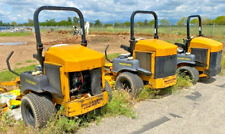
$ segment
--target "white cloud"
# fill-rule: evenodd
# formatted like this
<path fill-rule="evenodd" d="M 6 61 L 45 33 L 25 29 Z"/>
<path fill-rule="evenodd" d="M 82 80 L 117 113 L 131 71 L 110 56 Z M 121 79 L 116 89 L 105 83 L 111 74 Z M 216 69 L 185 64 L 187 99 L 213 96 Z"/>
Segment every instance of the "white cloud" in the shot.
<path fill-rule="evenodd" d="M 148 10 L 155 11 L 158 15 L 159 18 L 166 18 L 172 20 L 179 20 L 180 18 L 194 14 L 199 14 L 202 16 L 207 16 L 211 18 L 215 18 L 217 16 L 225 14 L 225 4 L 224 0 L 203 0 L 199 1 L 195 0 L 183 0 L 185 1 L 177 0 L 75 0 L 41 0 L 43 1 L 37 0 L 1 0 L 0 7 L 1 7 L 0 12 L 0 19 L 4 22 L 9 22 L 14 21 L 21 22 L 25 22 L 29 19 L 33 19 L 33 12 L 39 7 L 44 5 L 59 6 L 65 6 L 76 7 L 81 10 L 84 15 L 85 20 L 93 21 L 99 19 L 105 22 L 122 21 L 129 21 L 130 16 L 133 11 L 138 10 Z M 70 13 L 72 12 L 67 13 L 45 12 L 40 14 L 40 20 L 43 21 L 47 19 L 51 19 L 55 18 L 57 20 L 65 19 L 70 16 L 71 17 L 75 15 Z M 146 16 L 141 17 L 137 16 L 137 19 L 141 18 L 145 19 Z"/>

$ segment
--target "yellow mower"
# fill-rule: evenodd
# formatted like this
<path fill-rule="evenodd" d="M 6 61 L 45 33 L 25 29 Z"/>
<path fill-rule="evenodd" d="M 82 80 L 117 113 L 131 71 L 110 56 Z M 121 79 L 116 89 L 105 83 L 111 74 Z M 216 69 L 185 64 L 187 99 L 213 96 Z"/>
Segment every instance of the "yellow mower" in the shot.
<path fill-rule="evenodd" d="M 189 76 L 193 83 L 195 83 L 199 80 L 199 76 L 200 78 L 204 77 L 206 78 L 210 78 L 220 73 L 221 71 L 221 61 L 223 44 L 222 43 L 209 38 L 203 37 L 202 33 L 201 16 L 199 15 L 192 15 L 187 18 L 187 39 L 183 39 L 184 43 L 183 44 L 179 43 L 174 43 L 178 46 L 177 63 L 177 73 Z M 190 37 L 190 19 L 197 17 L 199 21 L 199 36 L 197 37 Z"/>
<path fill-rule="evenodd" d="M 108 45 L 105 51 L 106 58 L 110 63 L 105 65 L 106 77 L 109 81 L 114 79 L 116 82 L 116 89 L 129 89 L 129 92 L 134 92 L 139 89 L 141 89 L 144 85 L 148 85 L 152 88 L 157 89 L 165 88 L 176 84 L 176 70 L 177 50 L 177 46 L 175 45 L 158 39 L 158 21 L 157 14 L 152 11 L 134 11 L 131 16 L 130 21 L 130 47 L 123 45 L 121 47 L 130 53 L 123 55 L 125 54 L 120 55 L 116 58 L 111 61 L 107 58 L 107 53 Z M 146 14 L 153 14 L 155 21 L 155 28 L 154 39 L 135 39 L 134 34 L 134 18 L 137 13 Z"/>
<path fill-rule="evenodd" d="M 105 63 L 105 56 L 98 52 L 87 48 L 87 42 L 85 36 L 84 21 L 82 13 L 76 8 L 68 7 L 42 6 L 35 11 L 34 16 L 34 23 L 37 45 L 37 53 L 33 56 L 40 62 L 41 66 L 37 66 L 35 71 L 28 71 L 20 74 L 20 89 L 23 95 L 21 106 L 22 117 L 26 125 L 42 128 L 61 105 L 64 109 L 63 113 L 68 117 L 71 117 L 80 115 L 101 107 L 105 105 L 111 98 L 111 89 L 108 83 L 105 79 L 104 65 Z M 43 46 L 41 40 L 38 17 L 41 10 L 49 10 L 72 11 L 76 12 L 79 16 L 80 20 L 80 25 L 83 31 L 81 46 L 80 44 L 73 45 L 61 44 L 52 46 L 45 52 L 44 57 L 42 56 Z M 15 74 L 19 75 L 10 69 L 9 60 L 13 53 L 12 52 L 7 59 L 9 70 Z"/>

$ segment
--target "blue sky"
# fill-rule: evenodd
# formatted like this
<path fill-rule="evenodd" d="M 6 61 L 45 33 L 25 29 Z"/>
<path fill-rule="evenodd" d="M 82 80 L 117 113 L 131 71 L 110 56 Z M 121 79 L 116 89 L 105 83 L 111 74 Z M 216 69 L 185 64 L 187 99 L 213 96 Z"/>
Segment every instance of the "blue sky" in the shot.
<path fill-rule="evenodd" d="M 0 0 L 0 19 L 4 22 L 8 22 L 15 21 L 20 23 L 27 22 L 27 20 L 33 18 L 33 11 L 40 6 L 46 5 L 59 6 L 69 6 L 76 7 L 81 10 L 84 16 L 85 20 L 93 22 L 98 19 L 104 22 L 129 21 L 130 16 L 133 11 L 138 10 L 146 10 L 155 11 L 160 19 L 167 19 L 173 22 L 180 19 L 185 16 L 196 14 L 200 14 L 202 16 L 206 16 L 212 19 L 220 15 L 225 15 L 225 0 Z M 54 19 L 58 20 L 67 19 L 67 17 L 73 17 L 75 14 L 71 12 L 44 12 L 40 14 L 40 22 L 49 19 Z M 135 18 L 138 20 L 145 19 L 151 20 L 153 18 L 145 15 L 139 15 Z"/>

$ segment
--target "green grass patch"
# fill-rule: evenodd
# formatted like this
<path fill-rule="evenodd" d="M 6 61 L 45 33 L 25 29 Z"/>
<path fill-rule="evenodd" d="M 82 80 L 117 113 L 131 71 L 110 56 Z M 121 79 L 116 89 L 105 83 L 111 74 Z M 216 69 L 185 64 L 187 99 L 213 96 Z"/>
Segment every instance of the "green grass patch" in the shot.
<path fill-rule="evenodd" d="M 17 66 L 18 65 L 22 65 L 22 63 L 16 63 L 15 65 Z"/>
<path fill-rule="evenodd" d="M 25 63 L 32 63 L 36 61 L 34 60 L 29 60 L 25 61 Z"/>
<path fill-rule="evenodd" d="M 0 36 L 28 36 L 32 34 L 31 32 L 0 32 Z"/>
<path fill-rule="evenodd" d="M 0 72 L 0 82 L 6 81 L 10 81 L 15 80 L 16 76 L 17 78 L 18 76 L 7 70 L 5 71 Z M 20 73 L 31 70 L 31 71 L 34 70 L 36 65 L 30 65 L 30 66 L 18 68 L 15 68 L 14 71 L 20 74 Z"/>
<path fill-rule="evenodd" d="M 116 53 L 112 54 L 109 54 L 108 57 L 110 60 L 114 60 L 113 59 L 118 57 L 121 53 Z"/>

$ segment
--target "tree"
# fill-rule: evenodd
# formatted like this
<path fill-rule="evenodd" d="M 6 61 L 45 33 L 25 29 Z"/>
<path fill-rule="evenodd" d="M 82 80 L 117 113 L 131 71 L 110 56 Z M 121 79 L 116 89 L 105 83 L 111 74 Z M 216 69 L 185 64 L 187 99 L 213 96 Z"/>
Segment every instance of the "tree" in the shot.
<path fill-rule="evenodd" d="M 217 16 L 219 17 L 215 17 L 217 18 L 213 20 L 213 23 L 220 25 L 224 25 L 225 23 L 225 16 Z"/>
<path fill-rule="evenodd" d="M 75 15 L 73 18 L 73 25 L 78 25 L 79 17 L 78 19 Z"/>
<path fill-rule="evenodd" d="M 123 25 L 124 26 L 128 26 L 126 27 L 130 26 L 130 22 L 126 21 L 128 22 L 124 22 Z"/>
<path fill-rule="evenodd" d="M 90 22 L 89 22 L 91 27 L 94 26 L 94 23 Z"/>
<path fill-rule="evenodd" d="M 67 20 L 68 22 L 72 22 L 71 17 L 68 17 Z"/>
<path fill-rule="evenodd" d="M 170 21 L 169 21 L 165 19 L 161 19 L 160 21 L 160 25 L 170 25 Z"/>
<path fill-rule="evenodd" d="M 115 21 L 114 26 L 120 26 L 122 24 L 120 22 L 116 22 Z"/>
<path fill-rule="evenodd" d="M 17 22 L 13 21 L 12 20 L 11 25 L 16 26 L 17 26 Z"/>
<path fill-rule="evenodd" d="M 23 24 L 23 25 L 28 26 L 33 26 L 34 24 L 33 20 L 32 19 L 28 19 L 28 22 Z"/>
<path fill-rule="evenodd" d="M 113 25 L 114 24 L 107 23 L 103 25 L 106 27 L 108 27 Z"/>
<path fill-rule="evenodd" d="M 145 26 L 149 25 L 148 24 L 147 18 L 146 20 L 145 18 L 144 25 Z"/>
<path fill-rule="evenodd" d="M 71 22 L 63 20 L 62 20 L 56 24 L 59 26 L 67 26 L 71 25 Z"/>
<path fill-rule="evenodd" d="M 194 25 L 198 25 L 199 24 L 199 20 L 196 18 L 195 18 L 191 20 L 190 23 L 190 24 Z"/>
<path fill-rule="evenodd" d="M 100 20 L 96 20 L 94 25 L 97 26 L 101 26 L 102 25 Z"/>
<path fill-rule="evenodd" d="M 145 25 L 144 24 L 144 23 L 140 21 L 139 21 L 135 23 L 138 25 L 141 26 Z"/>
<path fill-rule="evenodd" d="M 185 25 L 187 21 L 187 17 L 184 17 L 180 19 L 177 23 L 177 25 L 182 26 L 180 25 Z"/>
<path fill-rule="evenodd" d="M 155 20 L 151 20 L 153 21 L 149 21 L 148 24 L 149 25 L 151 26 L 155 24 Z"/>
<path fill-rule="evenodd" d="M 212 20 L 207 17 L 203 17 L 202 22 L 203 25 L 212 25 L 213 24 Z"/>

